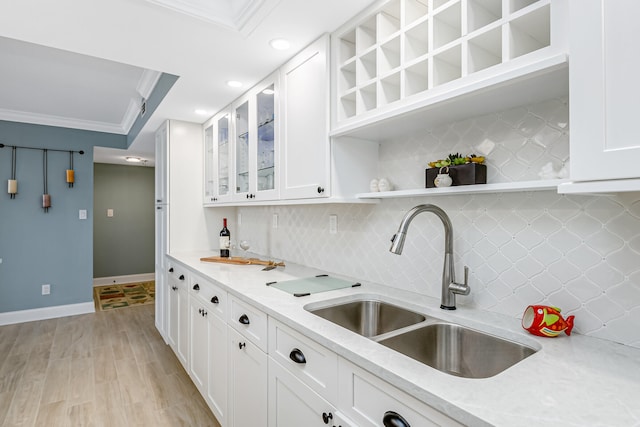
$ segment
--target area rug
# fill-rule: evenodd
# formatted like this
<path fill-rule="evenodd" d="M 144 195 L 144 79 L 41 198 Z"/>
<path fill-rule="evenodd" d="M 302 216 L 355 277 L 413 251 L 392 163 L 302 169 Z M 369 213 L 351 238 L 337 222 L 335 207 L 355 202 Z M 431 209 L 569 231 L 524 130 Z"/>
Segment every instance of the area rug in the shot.
<path fill-rule="evenodd" d="M 127 307 L 154 303 L 155 299 L 155 281 L 148 281 L 144 282 L 139 282 L 116 285 L 98 286 L 94 287 L 94 300 L 97 311 L 103 311 Z"/>

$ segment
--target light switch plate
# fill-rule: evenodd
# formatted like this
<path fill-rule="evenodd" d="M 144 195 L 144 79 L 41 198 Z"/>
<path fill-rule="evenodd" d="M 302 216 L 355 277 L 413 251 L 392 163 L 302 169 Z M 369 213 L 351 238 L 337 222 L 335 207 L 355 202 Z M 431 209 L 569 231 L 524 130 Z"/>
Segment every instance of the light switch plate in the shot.
<path fill-rule="evenodd" d="M 87 218 L 87 210 L 83 209 L 79 210 L 79 219 L 82 220 L 86 220 Z"/>

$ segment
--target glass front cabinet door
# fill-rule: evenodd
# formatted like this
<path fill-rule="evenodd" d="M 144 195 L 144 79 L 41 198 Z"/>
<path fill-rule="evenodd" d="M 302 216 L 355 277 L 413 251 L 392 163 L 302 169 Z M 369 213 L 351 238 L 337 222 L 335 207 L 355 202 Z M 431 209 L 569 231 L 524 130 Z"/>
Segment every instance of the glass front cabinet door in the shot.
<path fill-rule="evenodd" d="M 204 205 L 214 205 L 231 201 L 230 146 L 231 146 L 229 136 L 230 135 L 231 115 L 230 111 L 223 111 L 204 124 Z"/>
<path fill-rule="evenodd" d="M 232 106 L 234 120 L 235 134 L 235 146 L 234 150 L 235 160 L 235 191 L 233 199 L 237 201 L 247 201 L 274 200 L 278 198 L 278 178 L 277 157 L 278 138 L 277 103 L 277 89 L 278 85 L 276 73 L 256 86 Z"/>

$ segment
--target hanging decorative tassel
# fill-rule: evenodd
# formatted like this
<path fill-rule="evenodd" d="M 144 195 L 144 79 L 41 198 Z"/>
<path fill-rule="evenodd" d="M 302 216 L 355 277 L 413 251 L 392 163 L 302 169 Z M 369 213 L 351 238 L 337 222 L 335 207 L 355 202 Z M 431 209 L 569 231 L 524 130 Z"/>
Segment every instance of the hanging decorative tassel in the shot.
<path fill-rule="evenodd" d="M 70 165 L 69 169 L 66 170 L 66 181 L 68 184 L 68 188 L 72 188 L 74 184 L 74 180 L 73 159 L 73 151 L 69 151 L 70 157 Z"/>
<path fill-rule="evenodd" d="M 44 210 L 46 214 L 51 206 L 51 196 L 47 193 L 48 189 L 47 175 L 48 171 L 47 153 L 48 149 L 43 149 L 43 173 L 44 189 L 44 193 L 42 197 L 42 206 Z"/>
<path fill-rule="evenodd" d="M 8 191 L 11 199 L 15 199 L 17 192 L 18 185 L 16 178 L 16 167 L 17 151 L 17 147 L 13 146 L 12 149 L 12 156 L 11 175 L 11 179 L 8 180 Z"/>

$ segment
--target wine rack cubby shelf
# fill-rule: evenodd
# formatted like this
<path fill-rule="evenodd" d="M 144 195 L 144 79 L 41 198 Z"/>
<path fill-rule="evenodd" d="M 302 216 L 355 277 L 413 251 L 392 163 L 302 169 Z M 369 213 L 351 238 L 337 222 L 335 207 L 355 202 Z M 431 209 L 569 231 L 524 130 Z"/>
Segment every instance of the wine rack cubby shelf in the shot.
<path fill-rule="evenodd" d="M 364 117 L 369 117 L 382 110 L 392 108 L 393 104 L 414 98 L 421 99 L 434 92 L 440 93 L 449 87 L 464 84 L 471 77 L 496 71 L 526 66 L 528 57 L 538 60 L 544 57 L 541 53 L 558 54 L 565 45 L 563 32 L 552 27 L 552 23 L 562 20 L 553 14 L 564 13 L 564 0 L 449 0 L 390 0 L 380 2 L 333 34 L 334 70 L 334 130 Z"/>

